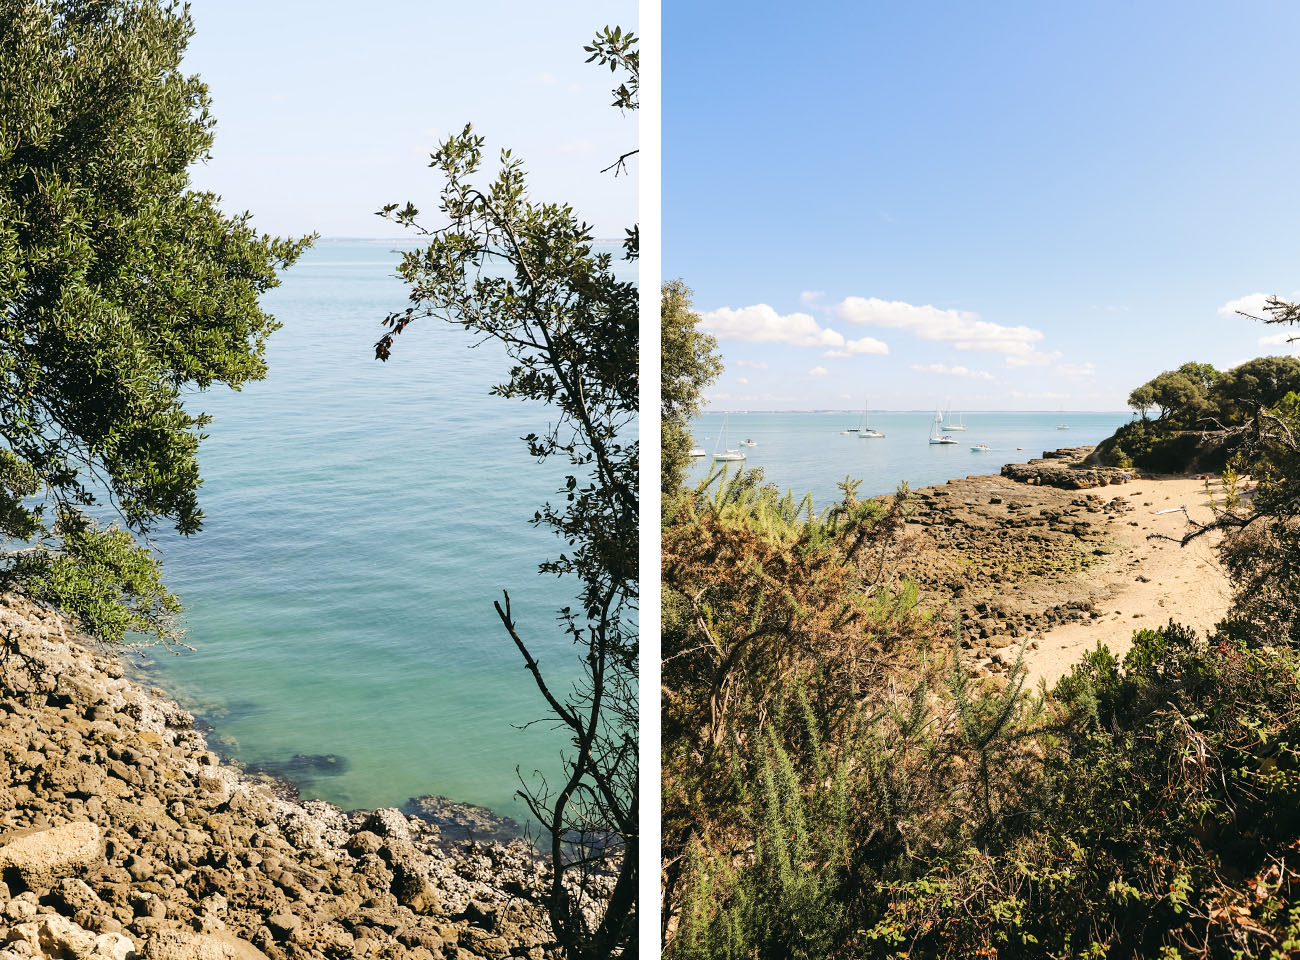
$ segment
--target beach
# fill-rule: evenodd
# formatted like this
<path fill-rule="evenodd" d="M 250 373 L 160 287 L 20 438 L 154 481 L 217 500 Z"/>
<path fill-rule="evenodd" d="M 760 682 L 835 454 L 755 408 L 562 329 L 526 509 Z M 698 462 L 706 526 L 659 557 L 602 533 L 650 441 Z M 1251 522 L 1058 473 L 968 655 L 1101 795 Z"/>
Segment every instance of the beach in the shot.
<path fill-rule="evenodd" d="M 1159 628 L 1173 620 L 1204 634 L 1226 614 L 1231 601 L 1230 583 L 1216 555 L 1217 535 L 1206 535 L 1185 546 L 1175 541 L 1189 529 L 1189 520 L 1206 523 L 1212 516 L 1210 493 L 1220 490 L 1217 478 L 1143 476 L 1123 470 L 1090 470 L 1081 460 L 1091 448 L 1079 448 L 1026 465 L 1009 465 L 995 476 L 971 476 L 915 491 L 918 506 L 909 520 L 900 558 L 900 572 L 918 581 L 922 603 L 937 615 L 954 619 L 964 655 L 980 672 L 1003 675 L 1022 653 L 1030 684 L 1054 683 L 1100 642 L 1120 657 L 1129 649 L 1134 630 Z M 1089 485 L 1073 489 L 1051 484 L 1081 482 Z"/>

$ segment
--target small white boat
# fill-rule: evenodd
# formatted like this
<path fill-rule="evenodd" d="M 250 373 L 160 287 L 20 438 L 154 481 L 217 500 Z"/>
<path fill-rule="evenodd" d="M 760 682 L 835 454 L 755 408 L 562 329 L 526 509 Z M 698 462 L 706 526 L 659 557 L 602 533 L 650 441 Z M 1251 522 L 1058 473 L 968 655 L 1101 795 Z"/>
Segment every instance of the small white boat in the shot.
<path fill-rule="evenodd" d="M 991 451 L 991 447 L 989 445 L 982 443 L 972 445 L 971 450 L 974 452 L 987 452 Z"/>
<path fill-rule="evenodd" d="M 868 401 L 864 399 L 864 409 L 861 426 L 857 428 L 852 428 L 851 432 L 855 433 L 858 437 L 866 439 L 877 438 L 883 438 L 885 435 L 881 432 L 872 428 L 867 425 L 868 411 Z"/>
<path fill-rule="evenodd" d="M 745 454 L 737 448 L 728 448 L 727 443 L 727 418 L 724 414 L 724 420 L 721 433 L 711 459 L 716 462 L 736 462 L 745 460 Z"/>
<path fill-rule="evenodd" d="M 944 429 L 948 431 L 967 431 L 968 427 L 964 424 L 963 415 L 959 413 L 956 424 L 951 422 L 944 424 Z"/>
<path fill-rule="evenodd" d="M 693 447 L 688 451 L 688 456 L 692 458 L 706 457 L 707 453 L 703 448 Z"/>
<path fill-rule="evenodd" d="M 955 438 L 941 433 L 940 429 L 942 422 L 942 413 L 936 410 L 936 414 L 929 439 L 929 443 L 933 445 L 945 445 L 956 444 L 959 442 Z"/>
<path fill-rule="evenodd" d="M 1068 424 L 1058 424 L 1056 427 L 1057 430 L 1069 430 L 1070 428 Z"/>
<path fill-rule="evenodd" d="M 753 448 L 752 447 L 757 447 L 757 443 L 751 439 L 747 439 L 741 442 L 740 446 Z"/>

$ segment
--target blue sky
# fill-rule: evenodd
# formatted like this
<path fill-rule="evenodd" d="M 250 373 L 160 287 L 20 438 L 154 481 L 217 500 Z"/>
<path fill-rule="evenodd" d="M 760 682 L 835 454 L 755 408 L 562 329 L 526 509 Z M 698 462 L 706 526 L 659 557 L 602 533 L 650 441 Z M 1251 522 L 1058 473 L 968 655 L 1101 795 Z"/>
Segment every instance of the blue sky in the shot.
<path fill-rule="evenodd" d="M 568 201 L 604 237 L 619 237 L 636 218 L 636 180 L 597 172 L 637 143 L 636 115 L 622 116 L 610 106 L 610 74 L 584 62 L 582 47 L 605 24 L 635 27 L 636 6 L 632 0 L 572 0 L 545 6 L 518 0 L 479 4 L 385 0 L 368 3 L 229 0 L 192 0 L 196 33 L 186 57 L 186 68 L 201 75 L 210 87 L 218 130 L 211 161 L 193 170 L 195 186 L 219 193 L 228 212 L 253 211 L 255 226 L 280 235 L 317 231 L 326 236 L 398 236 L 401 232 L 372 214 L 386 202 L 411 202 L 432 212 L 440 184 L 426 163 L 437 140 L 471 122 L 487 137 L 490 158 L 507 145 L 527 162 L 536 198 Z"/>
<path fill-rule="evenodd" d="M 1292 47 L 1300 29 L 1300 5 L 1279 2 L 869 3 L 778 4 L 759 1 L 738 10 L 719 4 L 663 4 L 663 275 L 686 279 L 707 325 L 719 335 L 727 369 L 710 394 L 713 409 L 807 409 L 832 407 L 931 408 L 951 397 L 954 409 L 1121 409 L 1132 386 L 1190 359 L 1226 366 L 1291 348 L 1259 342 L 1274 330 L 1231 315 L 1233 302 L 1257 307 L 1260 294 L 1300 291 L 1300 84 Z"/>

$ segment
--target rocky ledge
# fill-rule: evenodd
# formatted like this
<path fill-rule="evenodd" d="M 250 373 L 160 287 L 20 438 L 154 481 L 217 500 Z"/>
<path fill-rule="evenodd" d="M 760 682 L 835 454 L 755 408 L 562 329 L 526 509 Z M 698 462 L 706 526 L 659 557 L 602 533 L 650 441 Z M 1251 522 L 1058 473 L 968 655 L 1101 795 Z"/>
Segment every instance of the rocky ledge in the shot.
<path fill-rule="evenodd" d="M 394 809 L 347 813 L 323 802 L 286 799 L 270 786 L 219 760 L 187 711 L 125 677 L 120 663 L 71 638 L 61 618 L 18 597 L 0 600 L 0 960 L 26 957 L 179 960 L 245 960 L 289 958 L 548 958 L 556 955 L 545 914 L 537 902 L 547 871 L 524 843 L 441 845 L 438 825 Z"/>
<path fill-rule="evenodd" d="M 1096 465 L 1084 462 L 1096 447 L 1087 446 L 1045 451 L 1042 458 L 1032 459 L 1026 464 L 1006 464 L 1001 471 L 1001 475 L 1017 482 L 1033 485 L 1041 485 L 1070 490 L 1088 489 L 1114 484 L 1122 484 L 1132 479 L 1133 471 L 1120 468 Z"/>
<path fill-rule="evenodd" d="M 1081 470 L 1077 466 L 1092 447 L 1047 452 L 1043 459 L 1005 466 L 1000 475 L 972 476 L 915 491 L 915 507 L 906 522 L 907 532 L 897 566 L 900 573 L 917 583 L 923 603 L 956 625 L 959 641 L 980 671 L 1003 673 L 1014 663 L 1023 644 L 1033 650 L 1044 632 L 1067 622 L 1096 620 L 1111 589 L 1109 578 L 1128 538 L 1133 506 L 1126 498 L 1103 492 L 1076 492 L 1109 469 Z"/>

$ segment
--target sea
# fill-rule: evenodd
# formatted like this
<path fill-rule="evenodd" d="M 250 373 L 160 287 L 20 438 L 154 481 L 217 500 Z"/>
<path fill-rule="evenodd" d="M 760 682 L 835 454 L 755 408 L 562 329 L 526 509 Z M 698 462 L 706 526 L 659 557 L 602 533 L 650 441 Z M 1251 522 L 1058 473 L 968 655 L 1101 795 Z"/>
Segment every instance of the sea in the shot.
<path fill-rule="evenodd" d="M 962 477 L 998 473 L 1003 465 L 1043 456 L 1043 452 L 1069 446 L 1095 445 L 1133 417 L 1132 412 L 947 412 L 941 425 L 964 423 L 966 431 L 940 430 L 959 442 L 949 445 L 930 445 L 936 410 L 869 412 L 865 424 L 886 435 L 882 438 L 865 438 L 843 431 L 863 426 L 863 411 L 800 412 L 707 412 L 692 422 L 693 444 L 707 453 L 693 462 L 687 482 L 700 483 L 725 464 L 711 461 L 714 451 L 722 449 L 724 426 L 726 447 L 744 452 L 746 460 L 725 465 L 732 474 L 738 467 L 762 469 L 765 481 L 797 496 L 812 493 L 815 508 L 821 510 L 841 497 L 837 484 L 847 477 L 860 481 L 859 497 L 893 493 L 903 481 L 915 489 Z M 972 450 L 978 444 L 988 445 L 989 450 Z M 755 446 L 741 446 L 748 439 Z"/>
<path fill-rule="evenodd" d="M 418 321 L 399 337 L 388 363 L 373 359 L 383 316 L 406 305 L 406 286 L 395 275 L 400 245 L 391 241 L 322 240 L 306 252 L 262 303 L 283 325 L 267 342 L 268 377 L 237 392 L 223 387 L 194 394 L 187 406 L 214 415 L 201 449 L 203 529 L 193 538 L 158 537 L 167 582 L 186 604 L 187 648 L 148 649 L 150 675 L 206 724 L 214 747 L 240 763 L 296 782 L 302 794 L 353 809 L 401 805 L 410 798 L 432 794 L 481 805 L 527 824 L 526 808 L 514 794 L 523 779 L 557 778 L 565 737 L 544 719 L 545 706 L 492 605 L 508 589 L 516 620 L 554 689 L 565 690 L 579 674 L 578 652 L 557 623 L 556 610 L 573 602 L 578 585 L 538 573 L 538 564 L 564 546 L 528 521 L 563 483 L 565 464 L 535 462 L 521 438 L 554 420 L 546 406 L 490 396 L 489 389 L 509 376 L 504 350 L 437 319 Z M 635 266 L 618 261 L 626 280 Z"/>

